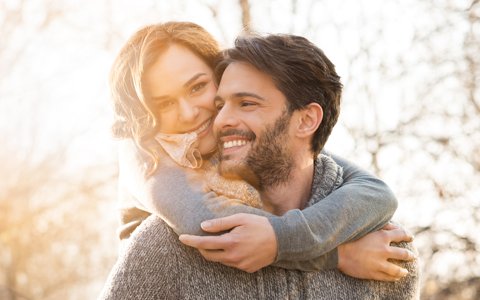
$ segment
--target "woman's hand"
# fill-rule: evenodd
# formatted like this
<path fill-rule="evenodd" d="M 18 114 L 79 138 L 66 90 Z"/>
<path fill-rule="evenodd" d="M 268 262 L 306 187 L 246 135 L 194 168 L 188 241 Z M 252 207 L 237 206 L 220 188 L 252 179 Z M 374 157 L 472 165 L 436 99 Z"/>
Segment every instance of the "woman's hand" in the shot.
<path fill-rule="evenodd" d="M 388 260 L 391 259 L 405 261 L 410 261 L 415 259 L 416 255 L 410 250 L 389 245 L 392 242 L 412 242 L 413 236 L 400 227 L 391 223 L 389 223 L 380 230 L 369 234 L 355 241 L 343 244 L 338 247 L 338 269 L 344 273 L 350 276 L 363 279 L 369 279 L 387 281 L 395 281 L 399 280 L 408 274 L 407 270 Z"/>
<path fill-rule="evenodd" d="M 180 241 L 186 245 L 197 248 L 204 258 L 210 261 L 218 262 L 228 266 L 237 268 L 250 273 L 254 272 L 274 262 L 277 254 L 277 243 L 275 233 L 270 223 L 266 217 L 241 213 L 230 216 L 202 222 L 202 229 L 212 233 L 225 231 L 229 232 L 216 236 L 206 236 L 180 235 Z"/>

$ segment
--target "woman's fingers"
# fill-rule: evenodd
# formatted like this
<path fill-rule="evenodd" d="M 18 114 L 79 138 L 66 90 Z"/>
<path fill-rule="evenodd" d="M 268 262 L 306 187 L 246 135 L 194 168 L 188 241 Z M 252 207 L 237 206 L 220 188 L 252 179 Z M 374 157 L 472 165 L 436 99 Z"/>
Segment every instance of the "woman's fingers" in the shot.
<path fill-rule="evenodd" d="M 384 273 L 384 274 L 392 279 L 388 281 L 397 280 L 398 280 L 408 275 L 408 270 L 397 265 L 393 263 L 386 261 L 381 267 L 380 272 Z"/>
<path fill-rule="evenodd" d="M 413 235 L 402 227 L 398 227 L 398 228 L 390 230 L 386 230 L 384 231 L 392 243 L 393 242 L 399 243 L 402 242 L 409 242 L 413 241 Z"/>

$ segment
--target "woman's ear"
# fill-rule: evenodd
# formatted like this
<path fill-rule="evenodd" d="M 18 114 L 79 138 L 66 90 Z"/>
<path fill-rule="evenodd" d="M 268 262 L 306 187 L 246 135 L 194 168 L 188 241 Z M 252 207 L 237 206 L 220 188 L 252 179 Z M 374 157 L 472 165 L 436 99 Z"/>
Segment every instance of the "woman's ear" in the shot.
<path fill-rule="evenodd" d="M 298 111 L 299 115 L 298 118 L 297 135 L 300 137 L 305 137 L 313 135 L 320 125 L 322 121 L 323 117 L 323 110 L 321 106 L 317 103 L 310 103 L 304 108 Z"/>

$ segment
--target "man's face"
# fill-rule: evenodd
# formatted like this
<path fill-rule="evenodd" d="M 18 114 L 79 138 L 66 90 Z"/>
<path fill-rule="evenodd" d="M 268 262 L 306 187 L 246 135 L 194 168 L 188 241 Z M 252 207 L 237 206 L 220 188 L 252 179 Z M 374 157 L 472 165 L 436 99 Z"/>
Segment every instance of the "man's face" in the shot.
<path fill-rule="evenodd" d="M 227 67 L 221 79 L 215 100 L 215 104 L 219 111 L 214 123 L 214 130 L 219 142 L 220 154 L 220 172 L 227 177 L 239 177 L 247 181 L 259 189 L 285 182 L 288 178 L 293 165 L 293 159 L 289 150 L 290 138 L 289 132 L 290 116 L 287 112 L 286 99 L 283 93 L 277 89 L 270 76 L 245 63 L 234 62 Z"/>

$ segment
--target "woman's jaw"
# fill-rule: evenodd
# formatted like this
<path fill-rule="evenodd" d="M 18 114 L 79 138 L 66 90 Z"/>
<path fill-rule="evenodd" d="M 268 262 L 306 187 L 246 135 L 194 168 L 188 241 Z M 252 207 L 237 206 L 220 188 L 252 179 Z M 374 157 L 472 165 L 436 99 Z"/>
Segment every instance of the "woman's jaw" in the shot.
<path fill-rule="evenodd" d="M 198 139 L 198 149 L 202 156 L 208 155 L 214 153 L 217 149 L 217 141 L 214 135 L 213 130 L 213 122 L 214 118 L 212 117 L 206 121 L 198 128 L 193 132 L 197 133 Z"/>

